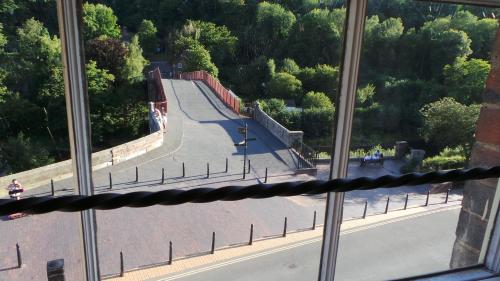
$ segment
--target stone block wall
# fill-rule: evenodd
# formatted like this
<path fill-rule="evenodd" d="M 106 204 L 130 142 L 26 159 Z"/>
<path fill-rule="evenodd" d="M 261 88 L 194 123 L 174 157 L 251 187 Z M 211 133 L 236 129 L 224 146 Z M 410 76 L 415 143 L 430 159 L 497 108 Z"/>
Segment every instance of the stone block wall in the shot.
<path fill-rule="evenodd" d="M 480 262 L 479 259 L 483 243 L 489 242 L 484 240 L 487 229 L 487 224 L 490 219 L 495 219 L 496 213 L 492 213 L 491 209 L 498 187 L 498 179 L 487 179 L 489 180 L 471 181 L 466 183 L 464 189 L 464 196 L 458 224 L 456 231 L 456 239 L 453 250 L 450 267 L 455 268 L 474 265 Z M 483 97 L 483 103 L 476 129 L 475 137 L 476 141 L 473 147 L 469 166 L 473 167 L 478 166 L 484 166 L 488 167 L 493 166 L 500 165 L 500 29 L 497 33 L 491 59 L 491 70 L 486 83 L 486 88 Z"/>

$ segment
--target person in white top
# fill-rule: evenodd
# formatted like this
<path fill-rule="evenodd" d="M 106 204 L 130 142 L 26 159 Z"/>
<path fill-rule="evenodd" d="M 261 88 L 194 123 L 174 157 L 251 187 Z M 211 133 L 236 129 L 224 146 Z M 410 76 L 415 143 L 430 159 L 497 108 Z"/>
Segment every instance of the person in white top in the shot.
<path fill-rule="evenodd" d="M 7 189 L 9 192 L 9 196 L 13 199 L 19 200 L 21 196 L 21 195 L 24 191 L 23 187 L 17 179 L 13 179 L 11 184 L 7 187 Z"/>

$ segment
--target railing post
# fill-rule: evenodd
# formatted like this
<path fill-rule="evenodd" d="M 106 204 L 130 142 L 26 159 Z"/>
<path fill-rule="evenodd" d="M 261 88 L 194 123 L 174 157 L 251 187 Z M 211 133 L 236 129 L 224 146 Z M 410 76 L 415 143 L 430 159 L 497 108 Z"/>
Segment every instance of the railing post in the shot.
<path fill-rule="evenodd" d="M 19 244 L 17 242 L 16 244 L 16 250 L 17 258 L 18 266 L 16 267 L 21 268 L 22 266 L 22 258 Z"/>
<path fill-rule="evenodd" d="M 136 165 L 135 169 L 135 173 L 136 171 L 135 176 L 135 182 L 138 182 L 139 176 L 138 172 L 138 168 Z"/>
<path fill-rule="evenodd" d="M 315 230 L 316 226 L 316 211 L 314 211 L 313 222 L 312 230 Z"/>
<path fill-rule="evenodd" d="M 210 172 L 209 163 L 207 163 L 207 173 L 206 178 L 209 178 L 210 176 Z"/>
<path fill-rule="evenodd" d="M 428 189 L 427 194 L 425 206 L 428 206 L 429 202 L 430 193 L 430 189 L 429 191 Z"/>
<path fill-rule="evenodd" d="M 51 195 L 54 196 L 55 196 L 55 192 L 53 179 L 51 179 Z"/>
<path fill-rule="evenodd" d="M 120 251 L 120 277 L 123 277 L 124 275 L 124 260 L 122 251 Z"/>
<path fill-rule="evenodd" d="M 249 245 L 252 245 L 253 243 L 253 236 L 254 228 L 253 224 L 251 224 L 250 231 Z"/>
<path fill-rule="evenodd" d="M 250 171 L 251 165 L 250 167 L 251 163 L 249 158 L 248 160 L 248 171 L 247 172 L 249 175 Z"/>
<path fill-rule="evenodd" d="M 404 207 L 404 210 L 408 209 L 407 208 L 409 196 L 408 192 L 406 195 Z"/>
<path fill-rule="evenodd" d="M 363 214 L 362 218 L 365 219 L 366 217 L 367 211 L 367 207 L 368 203 L 369 202 L 365 201 Z"/>
<path fill-rule="evenodd" d="M 388 196 L 387 201 L 384 214 L 387 214 L 388 212 L 389 207 L 390 197 L 389 198 Z"/>
<path fill-rule="evenodd" d="M 215 232 L 213 232 L 212 237 L 212 243 L 211 250 L 211 254 L 214 254 L 215 250 Z"/>
<path fill-rule="evenodd" d="M 451 189 L 447 189 L 445 200 L 445 202 L 443 203 L 447 204 L 448 203 L 450 190 Z"/>
<path fill-rule="evenodd" d="M 109 181 L 109 188 L 111 191 L 112 187 L 112 176 L 111 172 L 108 173 Z"/>
<path fill-rule="evenodd" d="M 268 169 L 266 166 L 265 172 L 265 176 L 264 183 L 267 183 L 268 177 Z"/>
<path fill-rule="evenodd" d="M 228 171 L 228 158 L 226 158 L 225 165 L 225 173 L 229 172 Z"/>
<path fill-rule="evenodd" d="M 165 172 L 163 167 L 162 170 L 161 184 L 164 184 L 165 182 Z"/>
<path fill-rule="evenodd" d="M 169 259 L 168 264 L 170 265 L 172 264 L 173 250 L 173 246 L 171 241 L 169 241 Z"/>
<path fill-rule="evenodd" d="M 284 221 L 284 225 L 282 237 L 286 237 L 287 231 L 287 217 L 285 217 Z"/>
<path fill-rule="evenodd" d="M 182 177 L 185 177 L 185 164 L 186 163 L 182 162 Z"/>

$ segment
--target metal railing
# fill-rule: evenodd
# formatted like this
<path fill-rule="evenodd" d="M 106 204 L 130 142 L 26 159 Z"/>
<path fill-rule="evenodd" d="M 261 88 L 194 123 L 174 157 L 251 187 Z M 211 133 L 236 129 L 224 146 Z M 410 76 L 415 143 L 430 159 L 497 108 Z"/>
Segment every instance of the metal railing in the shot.
<path fill-rule="evenodd" d="M 309 146 L 302 142 L 297 142 L 293 143 L 292 148 L 297 154 L 297 163 L 298 169 L 311 168 L 312 168 L 316 167 L 318 158 L 318 152 L 313 149 Z"/>

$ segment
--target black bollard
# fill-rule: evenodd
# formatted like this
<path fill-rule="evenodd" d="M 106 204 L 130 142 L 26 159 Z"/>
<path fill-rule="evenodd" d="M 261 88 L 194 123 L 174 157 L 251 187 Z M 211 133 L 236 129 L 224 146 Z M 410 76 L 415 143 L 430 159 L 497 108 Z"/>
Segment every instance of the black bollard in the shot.
<path fill-rule="evenodd" d="M 314 211 L 313 222 L 312 230 L 315 230 L 316 226 L 316 211 Z"/>
<path fill-rule="evenodd" d="M 284 224 L 283 232 L 282 237 L 286 237 L 287 231 L 287 217 L 285 217 Z"/>
<path fill-rule="evenodd" d="M 251 165 L 250 159 L 248 159 L 248 170 L 247 172 L 249 175 L 250 171 L 250 167 L 251 169 L 250 163 Z"/>
<path fill-rule="evenodd" d="M 252 245 L 253 243 L 253 236 L 254 228 L 253 224 L 251 224 L 250 231 L 249 245 Z"/>
<path fill-rule="evenodd" d="M 110 173 L 108 173 L 109 181 L 109 188 L 111 191 L 112 187 L 112 174 Z"/>
<path fill-rule="evenodd" d="M 268 175 L 268 169 L 266 166 L 265 172 L 265 176 L 264 183 L 267 183 Z"/>
<path fill-rule="evenodd" d="M 135 178 L 135 182 L 138 182 L 139 177 L 138 172 L 138 168 L 136 165 L 135 170 L 136 173 Z"/>
<path fill-rule="evenodd" d="M 170 265 L 172 264 L 173 248 L 171 240 L 169 243 L 169 259 L 168 264 Z"/>
<path fill-rule="evenodd" d="M 246 173 L 245 160 L 244 162 L 243 170 L 243 174 L 242 178 L 245 179 L 246 179 Z"/>
<path fill-rule="evenodd" d="M 21 254 L 20 247 L 18 243 L 16 243 L 16 248 L 17 258 L 18 264 L 18 268 L 21 268 L 22 266 L 22 259 Z"/>
<path fill-rule="evenodd" d="M 407 208 L 409 196 L 409 194 L 406 194 L 406 197 L 404 206 L 404 210 L 408 209 Z"/>
<path fill-rule="evenodd" d="M 365 219 L 366 217 L 367 211 L 367 207 L 368 203 L 369 202 L 365 201 L 364 209 L 362 218 Z"/>
<path fill-rule="evenodd" d="M 163 167 L 162 170 L 161 184 L 164 184 L 165 182 L 165 172 Z"/>
<path fill-rule="evenodd" d="M 430 189 L 429 191 L 428 189 L 427 194 L 425 206 L 428 206 L 429 202 L 430 193 Z"/>
<path fill-rule="evenodd" d="M 228 158 L 226 158 L 225 167 L 225 171 L 227 174 L 228 170 Z"/>
<path fill-rule="evenodd" d="M 215 250 L 215 232 L 213 232 L 212 239 L 211 254 L 214 254 Z"/>
<path fill-rule="evenodd" d="M 182 166 L 182 177 L 185 177 L 185 164 L 183 161 Z"/>
<path fill-rule="evenodd" d="M 207 173 L 206 177 L 209 178 L 210 176 L 210 172 L 209 163 L 207 163 Z"/>
<path fill-rule="evenodd" d="M 55 192 L 53 179 L 51 179 L 51 192 L 52 196 L 55 196 Z"/>
<path fill-rule="evenodd" d="M 384 214 L 387 214 L 388 212 L 389 206 L 390 196 L 389 198 L 388 196 L 387 201 Z"/>
<path fill-rule="evenodd" d="M 123 277 L 124 275 L 124 263 L 123 254 L 120 250 L 120 277 Z"/>
<path fill-rule="evenodd" d="M 443 203 L 447 204 L 449 199 L 449 194 L 451 190 L 449 189 L 447 189 L 446 197 L 445 198 L 445 202 Z"/>

